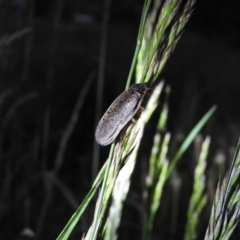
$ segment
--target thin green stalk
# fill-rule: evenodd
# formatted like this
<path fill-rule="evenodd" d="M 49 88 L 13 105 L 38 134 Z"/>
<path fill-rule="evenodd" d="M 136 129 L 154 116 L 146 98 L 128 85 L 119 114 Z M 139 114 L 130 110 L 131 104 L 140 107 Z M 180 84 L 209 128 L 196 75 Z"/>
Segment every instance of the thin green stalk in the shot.
<path fill-rule="evenodd" d="M 196 136 L 205 125 L 210 118 L 216 110 L 216 106 L 213 106 L 200 120 L 197 124 L 191 131 L 185 139 L 184 141 L 175 155 L 171 161 L 168 171 L 168 177 L 169 177 L 173 170 L 176 164 L 179 159 L 190 145 Z"/>
<path fill-rule="evenodd" d="M 240 140 L 239 140 L 235 153 L 233 159 L 229 172 L 224 191 L 223 199 L 223 203 L 221 207 L 221 213 L 223 213 L 227 203 L 227 199 L 229 195 L 231 189 L 231 185 L 230 184 L 234 174 L 234 168 L 236 168 L 236 164 L 238 163 L 239 164 L 237 160 L 238 160 L 238 157 L 240 149 Z"/>
<path fill-rule="evenodd" d="M 143 12 L 141 18 L 139 30 L 137 38 L 137 43 L 136 48 L 135 50 L 133 59 L 130 70 L 126 84 L 126 87 L 124 88 L 128 89 L 133 76 L 133 73 L 135 69 L 137 61 L 142 44 L 142 42 L 144 34 L 146 22 L 148 11 L 149 13 L 149 8 L 152 0 L 146 0 L 144 1 Z"/>
<path fill-rule="evenodd" d="M 157 181 L 156 185 L 154 189 L 153 196 L 150 208 L 150 213 L 149 218 L 147 224 L 147 233 L 152 233 L 154 219 L 157 211 L 160 205 L 163 189 L 163 187 L 167 179 L 167 172 L 169 164 L 167 160 L 166 161 L 166 156 L 170 139 L 170 134 L 166 134 L 165 138 L 164 139 L 161 151 L 160 150 L 158 161 L 161 162 L 160 172 L 159 172 Z M 148 235 L 148 237 L 144 239 L 148 239 L 149 238 L 149 234 L 146 234 Z"/>
<path fill-rule="evenodd" d="M 190 201 L 188 210 L 186 228 L 184 236 L 184 240 L 188 240 L 195 239 L 197 234 L 196 233 L 196 228 L 199 221 L 199 218 L 202 211 L 207 202 L 207 198 L 205 193 L 204 192 L 206 183 L 205 182 L 205 172 L 207 164 L 207 159 L 210 143 L 210 137 L 207 137 L 203 143 L 202 144 L 201 152 L 200 153 L 199 160 L 195 169 L 193 190 Z"/>
<path fill-rule="evenodd" d="M 137 123 L 132 130 L 126 147 L 122 149 L 123 153 L 122 154 L 122 159 L 126 159 L 124 162 L 125 164 L 120 171 L 115 184 L 113 192 L 113 201 L 110 209 L 110 213 L 108 219 L 106 231 L 105 238 L 107 240 L 117 239 L 117 229 L 119 225 L 121 216 L 121 212 L 123 205 L 128 193 L 130 185 L 130 178 L 135 166 L 138 151 L 142 137 L 143 137 L 144 127 L 151 117 L 157 106 L 157 102 L 161 93 L 162 87 L 162 82 L 158 86 L 158 91 L 155 91 L 151 96 L 145 110 Z"/>
<path fill-rule="evenodd" d="M 102 203 L 104 199 L 104 195 L 106 194 L 106 186 L 111 164 L 112 164 L 114 151 L 115 146 L 116 145 L 112 144 L 110 151 L 109 157 L 107 161 L 106 171 L 105 172 L 102 185 L 99 196 L 96 206 L 93 222 L 90 231 L 90 237 L 89 239 L 93 240 L 97 238 L 97 236 L 101 222 L 102 222 L 102 212 L 101 203 Z M 88 239 L 87 237 L 86 239 Z"/>
<path fill-rule="evenodd" d="M 73 230 L 83 213 L 87 207 L 89 203 L 93 198 L 104 177 L 105 175 L 106 168 L 108 163 L 108 160 L 107 160 L 101 169 L 93 184 L 91 189 L 85 198 L 82 202 L 80 206 L 78 207 L 77 211 L 73 214 L 71 218 L 62 231 L 57 238 L 57 240 L 67 240 Z"/>
<path fill-rule="evenodd" d="M 209 222 L 208 228 L 205 235 L 205 240 L 227 240 L 231 235 L 234 229 L 235 229 L 240 218 L 240 186 L 239 182 L 240 178 L 239 176 L 240 168 L 240 140 L 239 140 L 235 153 L 228 175 L 223 180 L 218 182 L 218 184 L 213 205 Z"/>

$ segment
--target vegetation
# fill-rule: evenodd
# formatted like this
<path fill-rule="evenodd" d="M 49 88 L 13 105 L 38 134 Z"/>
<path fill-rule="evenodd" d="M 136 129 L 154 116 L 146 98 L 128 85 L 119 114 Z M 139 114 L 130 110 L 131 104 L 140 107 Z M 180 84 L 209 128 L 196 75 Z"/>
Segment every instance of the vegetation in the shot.
<path fill-rule="evenodd" d="M 44 94 L 38 88 L 34 91 L 27 91 L 32 76 L 38 79 L 36 74 L 37 68 L 30 60 L 34 54 L 32 32 L 35 28 L 34 13 L 34 4 L 27 0 L 29 14 L 25 19 L 30 27 L 16 25 L 12 34 L 4 32 L 0 44 L 2 79 L 0 97 L 1 114 L 0 125 L 0 150 L 1 172 L 0 217 L 4 230 L 3 237 L 11 237 L 12 227 L 20 233 L 36 239 L 56 238 L 60 240 L 80 238 L 92 240 L 97 238 L 106 240 L 119 239 L 186 239 L 229 239 L 233 234 L 239 220 L 239 168 L 240 162 L 239 157 L 240 141 L 238 144 L 230 167 L 226 175 L 221 170 L 214 179 L 209 173 L 211 168 L 208 162 L 212 141 L 207 129 L 205 138 L 202 131 L 214 115 L 216 106 L 209 109 L 192 128 L 186 136 L 179 141 L 176 134 L 169 131 L 171 87 L 161 77 L 167 62 L 174 50 L 193 11 L 195 4 L 194 0 L 179 1 L 175 0 L 145 0 L 132 63 L 126 83 L 126 90 L 134 82 L 147 83 L 152 89 L 143 104 L 144 110 L 135 116 L 136 121 L 130 122 L 111 146 L 107 160 L 103 161 L 99 146 L 94 142 L 92 163 L 89 155 L 76 158 L 76 148 L 82 151 L 91 148 L 89 142 L 94 134 L 89 125 L 94 126 L 93 115 L 87 110 L 95 97 L 93 82 L 98 76 L 95 121 L 99 120 L 102 109 L 104 82 L 105 77 L 108 25 L 111 1 L 105 0 L 104 15 L 102 22 L 98 72 L 91 70 L 78 86 L 79 94 L 73 85 L 72 92 L 79 97 L 70 100 L 76 105 L 70 109 L 66 107 L 67 114 L 61 114 L 65 107 L 67 84 L 60 96 L 65 99 L 57 105 L 52 98 L 54 87 L 66 81 L 56 70 L 61 59 L 58 55 L 60 17 L 63 10 L 62 2 L 58 1 L 50 37 L 51 41 L 48 56 L 49 63 L 46 68 Z M 23 59 L 15 59 L 21 66 L 21 75 L 16 69 L 15 75 L 23 87 L 22 92 L 15 93 L 16 88 L 8 83 L 8 78 L 13 69 L 11 65 L 16 49 Z M 215 196 L 211 199 L 208 182 L 216 183 L 217 177 L 218 182 Z M 14 216 L 23 216 L 14 224 L 10 224 Z M 85 184 L 92 176 L 93 182 L 89 192 L 89 184 Z M 64 126 L 58 127 L 60 117 L 64 119 Z M 17 16 L 23 20 L 24 13 L 20 11 Z M 58 112 L 58 117 L 54 120 L 53 111 Z M 36 55 L 45 59 L 40 50 Z M 70 160 L 73 167 L 68 171 Z M 75 136 L 76 132 L 81 132 L 80 136 Z M 70 208 L 65 207 L 66 202 Z M 24 231 L 18 230 L 24 227 Z"/>
<path fill-rule="evenodd" d="M 101 228 L 104 239 L 118 239 L 117 230 L 119 226 L 123 208 L 123 204 L 126 199 L 130 184 L 132 172 L 136 163 L 136 159 L 139 149 L 141 139 L 143 136 L 143 130 L 156 108 L 159 96 L 163 89 L 161 84 L 156 89 L 162 89 L 157 93 L 152 95 L 141 118 L 135 126 L 130 126 L 125 138 L 112 145 L 110 153 L 106 163 L 97 178 L 91 190 L 95 192 L 101 181 L 103 181 L 96 205 L 93 221 L 84 239 L 96 239 L 99 234 Z M 149 9 L 151 1 L 146 0 L 143 10 L 134 58 L 127 83 L 128 88 L 133 75 L 133 69 L 136 69 L 136 82 L 143 82 L 156 81 L 166 63 L 167 60 L 173 51 L 181 35 L 182 31 L 190 16 L 194 5 L 194 1 L 188 0 L 183 7 L 179 1 L 165 1 L 162 5 L 160 1 L 155 1 L 151 13 Z M 170 133 L 166 131 L 167 112 L 168 112 L 167 102 L 169 91 L 168 89 L 159 119 L 158 125 L 154 139 L 152 151 L 149 162 L 149 171 L 146 178 L 143 202 L 145 206 L 142 228 L 142 240 L 151 239 L 154 226 L 154 221 L 161 202 L 164 187 L 175 166 L 182 155 L 184 153 L 215 110 L 215 106 L 205 115 L 190 133 L 172 159 L 167 159 L 170 140 Z M 208 136 L 203 143 L 198 162 L 195 169 L 194 184 L 188 212 L 188 220 L 186 224 L 185 239 L 195 239 L 196 235 L 196 228 L 201 213 L 207 202 L 207 198 L 204 192 L 205 184 L 205 172 L 207 155 L 210 142 L 210 138 Z M 234 208 L 236 201 L 235 197 L 230 209 L 234 212 L 232 220 L 224 220 L 228 224 L 216 224 L 215 221 L 222 221 L 221 208 L 217 211 L 213 208 L 213 214 L 205 239 L 218 239 L 219 235 L 223 239 L 227 239 L 238 221 L 238 207 Z M 78 209 L 61 234 L 58 239 L 67 239 L 87 205 L 86 204 L 93 195 L 88 195 Z M 104 218 L 111 195 L 113 197 L 107 219 Z M 228 194 L 228 187 L 224 188 L 217 195 Z M 219 199 L 215 204 L 219 204 Z M 237 195 L 237 189 L 234 195 Z"/>

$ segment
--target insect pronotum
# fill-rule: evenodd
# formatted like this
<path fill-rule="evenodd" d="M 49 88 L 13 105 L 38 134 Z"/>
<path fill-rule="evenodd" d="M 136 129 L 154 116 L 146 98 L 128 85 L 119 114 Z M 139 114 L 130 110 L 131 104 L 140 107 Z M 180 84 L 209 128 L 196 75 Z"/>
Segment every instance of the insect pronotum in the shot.
<path fill-rule="evenodd" d="M 149 89 L 146 84 L 133 84 L 129 89 L 125 91 L 117 97 L 107 110 L 99 122 L 95 132 L 95 138 L 98 143 L 103 146 L 108 145 L 113 142 L 125 125 L 132 119 L 139 109 L 147 92 Z"/>

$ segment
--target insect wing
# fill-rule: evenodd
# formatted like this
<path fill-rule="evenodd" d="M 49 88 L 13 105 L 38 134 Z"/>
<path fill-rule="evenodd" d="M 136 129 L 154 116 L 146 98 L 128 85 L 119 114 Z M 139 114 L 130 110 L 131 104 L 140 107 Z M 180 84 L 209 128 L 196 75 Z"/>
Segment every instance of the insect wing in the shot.
<path fill-rule="evenodd" d="M 144 97 L 145 92 L 142 94 L 135 90 L 137 84 L 133 84 L 131 88 L 125 91 L 120 95 L 116 99 L 111 105 L 103 116 L 98 125 L 96 130 L 95 135 L 96 140 L 99 144 L 104 146 L 110 144 L 117 136 L 124 126 L 128 123 L 130 119 L 132 119 L 140 107 Z M 142 88 L 142 83 L 141 86 Z"/>

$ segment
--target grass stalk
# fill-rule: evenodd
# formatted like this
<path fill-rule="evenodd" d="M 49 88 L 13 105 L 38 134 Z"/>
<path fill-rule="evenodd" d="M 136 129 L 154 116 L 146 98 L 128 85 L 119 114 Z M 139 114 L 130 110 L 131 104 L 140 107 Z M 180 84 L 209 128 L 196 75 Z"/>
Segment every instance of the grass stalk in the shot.
<path fill-rule="evenodd" d="M 139 145 L 142 137 L 144 127 L 150 118 L 157 105 L 157 100 L 160 93 L 155 95 L 153 91 L 148 104 L 151 103 L 150 107 L 147 106 L 141 117 L 136 124 L 130 124 L 124 137 L 117 142 L 111 148 L 110 156 L 101 171 L 101 177 L 97 177 L 97 182 L 92 189 L 87 197 L 84 201 L 88 204 L 97 188 L 103 179 L 99 196 L 96 205 L 93 222 L 87 233 L 85 239 L 95 240 L 100 232 L 106 211 L 106 207 L 112 194 L 113 194 L 113 201 L 110 210 L 109 220 L 104 231 L 105 239 L 117 239 L 117 234 L 116 232 L 119 225 L 123 203 L 125 201 L 129 188 L 131 175 L 134 168 Z M 137 71 L 137 81 L 144 82 L 155 81 L 158 77 L 167 60 L 173 51 L 180 36 L 183 28 L 188 20 L 192 10 L 193 5 L 195 1 L 188 0 L 184 6 L 180 9 L 180 2 L 173 0 L 169 0 L 161 4 L 157 0 L 153 2 L 156 6 L 161 7 L 159 16 L 154 9 L 148 18 L 151 0 L 145 0 L 137 41 L 137 45 L 135 51 L 130 71 L 126 85 L 128 87 L 133 76 L 133 72 L 136 67 Z M 149 237 L 152 230 L 154 219 L 160 203 L 164 185 L 174 167 L 179 159 L 204 125 L 213 113 L 216 107 L 213 107 L 194 129 L 190 134 L 186 141 L 177 153 L 170 165 L 166 157 L 171 134 L 167 133 L 164 138 L 157 141 L 157 137 L 155 137 L 157 148 L 157 153 L 154 157 L 156 161 L 151 164 L 158 170 L 151 173 L 154 181 L 152 194 L 148 194 L 151 200 L 150 211 L 146 218 L 146 231 L 144 236 Z M 78 209 L 61 234 L 57 239 L 67 239 L 76 223 L 85 209 L 86 205 L 82 204 L 80 209 Z M 166 105 L 160 117 L 159 124 L 160 128 L 165 129 L 167 118 L 167 109 Z M 157 86 L 162 90 L 162 85 Z"/>
<path fill-rule="evenodd" d="M 207 163 L 207 159 L 210 143 L 210 137 L 207 137 L 202 144 L 202 146 L 198 162 L 196 168 L 195 167 L 194 180 L 193 191 L 190 200 L 187 216 L 186 230 L 185 231 L 184 240 L 188 240 L 195 239 L 197 234 L 197 230 L 196 229 L 199 219 L 201 213 L 203 209 L 207 202 L 207 197 L 205 193 L 204 194 L 205 186 L 205 177 L 206 179 L 205 172 Z"/>
<path fill-rule="evenodd" d="M 144 127 L 151 117 L 157 106 L 157 102 L 162 91 L 162 83 L 160 83 L 157 88 L 158 90 L 155 91 L 150 98 L 145 110 L 134 128 L 132 129 L 129 141 L 133 147 L 129 150 L 127 145 L 123 151 L 122 158 L 125 159 L 125 163 L 118 175 L 116 181 L 113 191 L 113 201 L 110 210 L 106 228 L 105 240 L 117 239 L 117 230 L 120 223 L 121 215 L 123 204 L 127 196 L 129 190 L 131 179 L 131 175 L 134 169 L 139 148 L 142 136 L 144 131 Z"/>
<path fill-rule="evenodd" d="M 235 229 L 240 218 L 240 185 L 239 181 L 240 163 L 240 142 L 239 140 L 231 166 L 227 175 L 223 180 L 219 180 L 210 218 L 208 227 L 204 239 L 207 240 L 223 239 L 225 240 L 229 239 L 234 229 Z"/>

